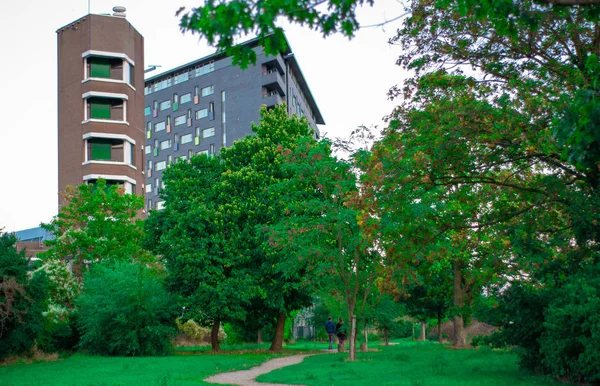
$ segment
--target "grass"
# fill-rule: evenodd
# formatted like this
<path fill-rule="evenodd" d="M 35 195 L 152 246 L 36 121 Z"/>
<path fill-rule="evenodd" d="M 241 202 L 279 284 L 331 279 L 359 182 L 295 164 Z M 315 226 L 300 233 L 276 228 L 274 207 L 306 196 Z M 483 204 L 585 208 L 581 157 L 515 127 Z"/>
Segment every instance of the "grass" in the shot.
<path fill-rule="evenodd" d="M 301 364 L 281 369 L 259 377 L 259 381 L 266 382 L 311 385 L 465 385 L 508 385 L 513 386 L 554 384 L 544 378 L 530 375 L 519 371 L 514 353 L 487 349 L 471 350 L 452 350 L 436 343 L 403 341 L 395 346 L 384 347 L 375 342 L 370 342 L 369 349 L 378 348 L 378 352 L 358 353 L 358 362 L 348 362 L 346 353 L 323 354 L 307 358 Z M 209 346 L 179 347 L 177 355 L 166 357 L 149 357 L 135 358 L 90 356 L 79 354 L 53 362 L 19 363 L 0 367 L 0 385 L 145 385 L 206 385 L 203 379 L 216 373 L 247 369 L 275 357 L 327 349 L 329 343 L 299 342 L 286 346 L 282 354 L 274 354 L 263 351 L 270 344 L 223 345 L 224 353 L 212 354 Z"/>
<path fill-rule="evenodd" d="M 177 356 L 161 357 L 145 357 L 137 358 L 88 356 L 79 354 L 56 362 L 41 362 L 30 364 L 19 364 L 8 366 L 0 367 L 0 385 L 6 386 L 13 385 L 76 385 L 80 386 L 89 385 L 142 385 L 146 386 L 163 385 L 207 385 L 202 380 L 207 377 L 217 373 L 250 368 L 276 356 L 268 353 L 254 353 L 252 354 L 212 354 Z"/>
<path fill-rule="evenodd" d="M 299 365 L 283 368 L 261 376 L 256 380 L 264 382 L 311 385 L 367 385 L 371 384 L 384 385 L 407 385 L 414 386 L 427 385 L 490 386 L 495 385 L 526 386 L 556 384 L 546 378 L 528 374 L 519 370 L 516 355 L 510 352 L 487 349 L 471 350 L 453 350 L 434 342 L 414 342 L 406 341 L 394 346 L 379 346 L 379 352 L 357 353 L 358 362 L 347 362 L 347 354 L 338 353 L 308 357 Z M 375 348 L 377 343 L 372 343 L 369 348 Z"/>

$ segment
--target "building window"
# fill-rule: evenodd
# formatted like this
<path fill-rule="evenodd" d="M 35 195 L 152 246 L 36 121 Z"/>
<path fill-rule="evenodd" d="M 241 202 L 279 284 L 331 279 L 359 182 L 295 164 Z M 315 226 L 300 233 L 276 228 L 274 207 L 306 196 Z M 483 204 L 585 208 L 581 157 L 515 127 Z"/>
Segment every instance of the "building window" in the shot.
<path fill-rule="evenodd" d="M 213 127 L 205 129 L 202 132 L 202 138 L 206 138 L 211 137 L 215 135 L 215 128 Z"/>
<path fill-rule="evenodd" d="M 199 104 L 200 90 L 199 86 L 195 86 L 194 89 L 194 104 Z"/>
<path fill-rule="evenodd" d="M 111 120 L 124 121 L 124 101 L 120 99 L 104 98 L 93 97 L 87 99 L 87 119 L 96 119 Z"/>
<path fill-rule="evenodd" d="M 206 108 L 199 110 L 196 111 L 196 119 L 200 119 L 204 118 L 208 116 L 208 109 Z"/>
<path fill-rule="evenodd" d="M 155 170 L 157 171 L 164 170 L 166 167 L 166 161 L 158 161 L 160 162 L 156 162 L 155 166 Z"/>
<path fill-rule="evenodd" d="M 148 199 L 147 204 L 147 211 L 150 211 L 152 208 L 152 200 L 150 199 Z"/>
<path fill-rule="evenodd" d="M 205 97 L 213 94 L 214 92 L 214 85 L 213 85 L 206 87 L 202 88 L 201 93 L 202 97 Z"/>
<path fill-rule="evenodd" d="M 182 145 L 188 143 L 192 142 L 193 140 L 193 134 L 191 133 L 189 134 L 188 134 L 181 136 L 181 143 Z"/>
<path fill-rule="evenodd" d="M 123 60 L 119 58 L 87 57 L 87 69 L 88 77 L 93 78 L 101 78 L 117 80 L 123 80 Z"/>
<path fill-rule="evenodd" d="M 163 150 L 167 149 L 171 147 L 171 140 L 169 139 L 165 140 L 160 142 L 160 149 Z"/>
<path fill-rule="evenodd" d="M 177 126 L 182 125 L 186 123 L 186 115 L 180 115 L 182 116 L 175 117 L 174 123 L 176 127 Z"/>
<path fill-rule="evenodd" d="M 129 68 L 129 75 L 127 80 L 129 84 L 133 87 L 135 87 L 135 75 L 134 77 L 135 71 L 135 67 L 129 63 L 127 61 L 126 64 Z"/>
<path fill-rule="evenodd" d="M 195 145 L 199 145 L 200 143 L 200 131 L 201 131 L 199 127 L 198 126 L 195 130 Z"/>
<path fill-rule="evenodd" d="M 210 62 L 200 67 L 196 68 L 195 73 L 195 77 L 198 77 L 209 73 L 213 71 L 214 71 L 214 62 Z"/>
<path fill-rule="evenodd" d="M 167 100 L 162 102 L 161 102 L 159 106 L 160 111 L 163 111 L 171 108 L 171 100 Z"/>
<path fill-rule="evenodd" d="M 145 116 L 149 116 L 151 113 L 151 107 L 147 106 L 149 107 L 145 107 L 144 114 Z"/>
<path fill-rule="evenodd" d="M 179 106 L 179 97 L 177 93 L 173 94 L 173 101 L 172 108 L 173 106 L 173 111 L 177 111 Z"/>
<path fill-rule="evenodd" d="M 160 122 L 155 123 L 154 127 L 154 131 L 157 132 L 165 130 L 166 126 L 166 125 L 164 121 Z"/>
<path fill-rule="evenodd" d="M 165 202 L 163 201 L 158 201 L 156 204 L 156 209 L 159 210 L 163 210 L 165 206 Z"/>
<path fill-rule="evenodd" d="M 189 93 L 182 95 L 180 98 L 180 104 L 183 104 L 191 102 L 191 93 Z"/>
<path fill-rule="evenodd" d="M 153 164 L 152 160 L 148 160 L 147 162 L 148 166 L 147 169 L 148 173 L 148 177 L 150 177 L 152 176 Z"/>
<path fill-rule="evenodd" d="M 147 184 L 146 183 L 145 188 L 146 193 L 150 193 L 152 190 L 152 184 Z"/>
<path fill-rule="evenodd" d="M 199 151 L 195 154 L 200 155 L 207 155 L 208 157 L 208 150 L 202 150 L 200 151 Z"/>
<path fill-rule="evenodd" d="M 208 112 L 209 120 L 214 120 L 215 116 L 214 111 L 214 102 L 210 102 L 209 105 Z"/>
<path fill-rule="evenodd" d="M 151 122 L 147 122 L 146 134 L 146 138 L 149 139 L 150 139 L 152 134 L 150 133 L 152 133 L 151 126 L 152 128 L 152 124 Z"/>
<path fill-rule="evenodd" d="M 174 84 L 178 84 L 183 82 L 188 81 L 189 77 L 189 72 L 184 72 L 186 73 L 179 74 L 174 77 Z"/>
<path fill-rule="evenodd" d="M 152 147 L 151 145 L 147 145 L 145 148 L 145 154 L 151 154 L 152 152 Z"/>
<path fill-rule="evenodd" d="M 181 161 L 185 161 L 187 160 L 187 156 L 185 155 L 183 155 L 177 158 L 177 162 Z"/>
<path fill-rule="evenodd" d="M 170 165 L 172 162 L 172 155 L 168 155 L 167 158 L 167 165 Z M 164 186 L 164 182 L 163 180 L 163 184 Z"/>
<path fill-rule="evenodd" d="M 215 146 L 214 144 L 210 144 L 209 155 L 215 155 Z"/>
<path fill-rule="evenodd" d="M 124 162 L 124 140 L 118 140 L 99 138 L 87 139 L 87 161 L 101 161 Z"/>
<path fill-rule="evenodd" d="M 193 155 L 193 151 L 194 150 L 190 149 L 189 148 L 187 156 L 189 160 L 190 158 L 190 161 Z"/>

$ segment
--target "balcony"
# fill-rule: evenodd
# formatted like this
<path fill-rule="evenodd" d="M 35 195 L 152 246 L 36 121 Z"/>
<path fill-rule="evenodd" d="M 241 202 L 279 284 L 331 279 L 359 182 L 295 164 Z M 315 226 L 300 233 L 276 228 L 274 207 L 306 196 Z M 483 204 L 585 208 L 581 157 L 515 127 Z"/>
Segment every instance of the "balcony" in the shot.
<path fill-rule="evenodd" d="M 275 56 L 271 56 L 266 59 L 262 64 L 264 66 L 268 69 L 277 69 L 277 70 L 280 74 L 284 74 L 285 65 L 283 59 L 281 55 L 277 55 Z"/>
<path fill-rule="evenodd" d="M 264 104 L 268 107 L 272 107 L 276 105 L 283 103 L 283 99 L 279 92 L 274 90 L 269 90 L 265 87 L 263 87 L 263 104 Z"/>
<path fill-rule="evenodd" d="M 268 90 L 268 92 L 274 91 L 278 92 L 280 96 L 285 96 L 285 83 L 282 77 L 276 69 L 270 69 L 263 72 L 262 81 L 262 86 Z"/>

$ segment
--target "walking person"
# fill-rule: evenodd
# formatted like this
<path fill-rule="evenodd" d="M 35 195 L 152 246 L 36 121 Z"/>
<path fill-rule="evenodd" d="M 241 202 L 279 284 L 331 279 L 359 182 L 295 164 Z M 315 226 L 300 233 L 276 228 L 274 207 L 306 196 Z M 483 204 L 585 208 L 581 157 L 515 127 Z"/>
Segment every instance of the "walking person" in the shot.
<path fill-rule="evenodd" d="M 346 339 L 347 335 L 347 331 L 343 321 L 342 318 L 338 318 L 338 322 L 336 325 L 336 333 L 339 340 L 339 344 L 344 348 L 344 343 Z"/>
<path fill-rule="evenodd" d="M 333 342 L 336 335 L 336 327 L 332 320 L 332 316 L 329 316 L 327 321 L 325 324 L 325 328 L 329 338 L 329 350 L 333 350 Z"/>

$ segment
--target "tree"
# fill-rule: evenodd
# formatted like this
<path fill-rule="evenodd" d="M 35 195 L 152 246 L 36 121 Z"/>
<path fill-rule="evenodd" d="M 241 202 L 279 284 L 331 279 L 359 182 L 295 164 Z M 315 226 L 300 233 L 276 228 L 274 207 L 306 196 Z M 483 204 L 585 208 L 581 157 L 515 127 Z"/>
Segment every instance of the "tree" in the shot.
<path fill-rule="evenodd" d="M 42 313 L 45 307 L 47 280 L 44 272 L 38 272 L 29 276 L 28 262 L 24 250 L 18 253 L 15 246 L 16 238 L 13 234 L 0 232 L 0 360 L 10 355 L 21 355 L 29 352 L 42 329 L 43 323 Z"/>
<path fill-rule="evenodd" d="M 80 284 L 89 264 L 106 260 L 114 260 L 125 261 L 135 260 L 148 262 L 153 260 L 152 256 L 141 247 L 143 220 L 139 218 L 139 214 L 143 207 L 143 197 L 127 194 L 116 186 L 107 186 L 106 181 L 99 179 L 95 185 L 85 184 L 75 187 L 70 186 L 66 188 L 65 199 L 66 205 L 61 208 L 59 214 L 54 217 L 50 223 L 41 226 L 56 237 L 46 242 L 51 248 L 47 251 L 38 255 L 44 260 L 58 260 L 70 265 L 72 271 Z"/>
<path fill-rule="evenodd" d="M 252 128 L 257 134 L 236 142 L 231 148 L 225 149 L 215 158 L 195 157 L 188 163 L 176 163 L 165 174 L 165 211 L 152 213 L 148 221 L 148 229 L 156 251 L 166 258 L 172 289 L 181 295 L 188 310 L 192 310 L 202 323 L 212 323 L 214 334 L 221 322 L 229 321 L 255 324 L 277 318 L 272 351 L 282 350 L 286 314 L 310 304 L 310 293 L 305 276 L 304 263 L 295 258 L 293 251 L 281 251 L 270 245 L 266 232 L 268 225 L 279 221 L 284 212 L 278 197 L 267 188 L 289 177 L 282 167 L 282 150 L 293 147 L 296 140 L 301 137 L 312 138 L 308 123 L 295 117 L 288 117 L 285 106 L 278 106 L 271 111 L 262 108 L 260 124 Z M 220 349 L 213 333 L 213 351 Z"/>
<path fill-rule="evenodd" d="M 289 170 L 293 171 L 293 177 L 275 187 L 274 191 L 281 195 L 281 201 L 285 206 L 286 216 L 277 226 L 273 227 L 273 244 L 281 248 L 294 249 L 301 260 L 306 261 L 309 274 L 321 292 L 328 291 L 345 303 L 348 317 L 347 323 L 351 325 L 349 342 L 350 346 L 349 358 L 356 361 L 356 326 L 352 323 L 354 318 L 361 316 L 370 303 L 370 295 L 376 292 L 376 284 L 383 258 L 363 229 L 371 220 L 362 218 L 360 208 L 360 191 L 357 184 L 357 175 L 352 168 L 352 163 L 338 159 L 331 153 L 331 143 L 325 139 L 315 145 L 311 142 L 300 143 L 295 150 L 287 152 Z"/>

